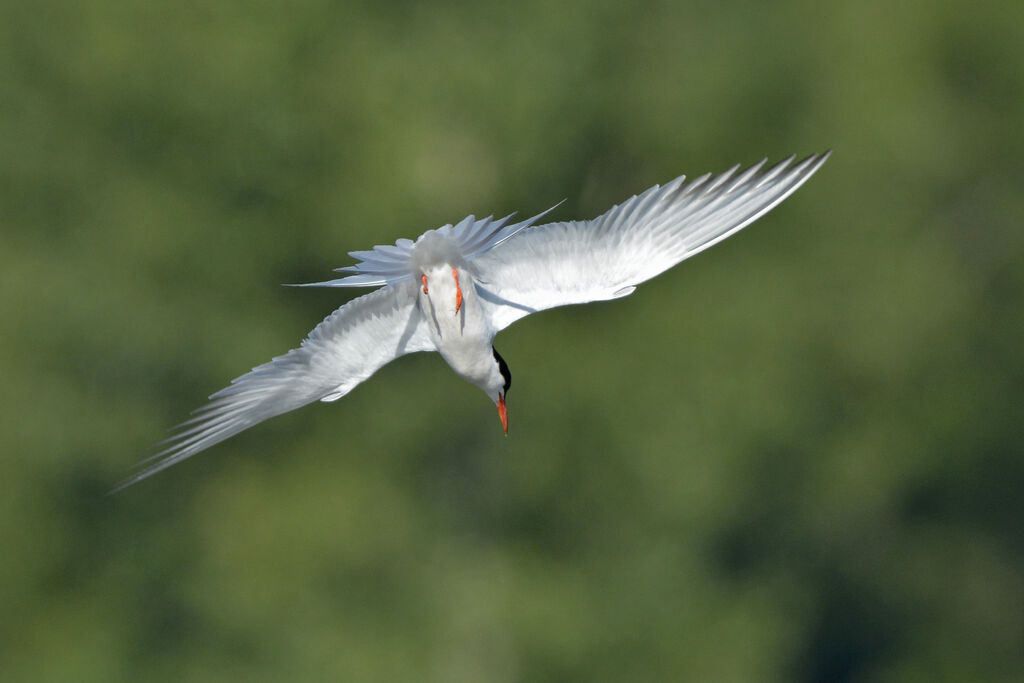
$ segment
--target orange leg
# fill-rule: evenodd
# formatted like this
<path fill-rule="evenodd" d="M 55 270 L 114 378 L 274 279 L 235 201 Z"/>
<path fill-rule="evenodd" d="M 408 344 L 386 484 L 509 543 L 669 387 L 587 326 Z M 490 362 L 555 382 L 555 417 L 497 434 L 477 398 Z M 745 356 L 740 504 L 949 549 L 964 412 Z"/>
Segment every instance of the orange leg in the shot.
<path fill-rule="evenodd" d="M 421 280 L 422 278 L 423 289 L 423 293 L 426 294 L 428 293 L 427 280 L 427 276 L 423 273 Z"/>
<path fill-rule="evenodd" d="M 456 288 L 456 303 L 455 312 L 456 314 L 460 311 L 462 303 L 463 296 L 462 294 L 458 276 L 458 270 L 453 267 L 453 275 L 455 280 Z"/>

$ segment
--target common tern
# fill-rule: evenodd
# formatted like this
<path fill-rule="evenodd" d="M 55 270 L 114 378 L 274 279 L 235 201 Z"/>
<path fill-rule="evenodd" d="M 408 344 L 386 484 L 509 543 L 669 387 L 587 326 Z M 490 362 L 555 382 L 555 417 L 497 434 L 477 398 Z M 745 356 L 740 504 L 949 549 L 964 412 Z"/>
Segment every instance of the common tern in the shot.
<path fill-rule="evenodd" d="M 620 298 L 631 294 L 639 284 L 732 235 L 778 205 L 814 174 L 829 157 L 830 151 L 795 162 L 793 156 L 763 171 L 766 159 L 740 172 L 738 165 L 718 175 L 707 174 L 687 182 L 684 175 L 628 199 L 593 220 L 535 224 L 555 207 L 521 222 L 511 222 L 513 214 L 500 219 L 467 217 L 459 223 L 429 230 L 416 239 L 349 253 L 359 263 L 336 270 L 349 274 L 338 279 L 298 286 L 379 288 L 341 306 L 311 331 L 300 347 L 259 366 L 216 393 L 165 441 L 160 451 L 140 464 L 139 471 L 114 489 L 119 490 L 194 455 L 262 421 L 317 401 L 336 401 L 389 362 L 410 352 L 437 351 L 458 375 L 483 390 L 496 406 L 504 432 L 508 432 L 507 394 L 512 383 L 508 366 L 492 344 L 496 334 L 527 314 L 559 306 Z"/>

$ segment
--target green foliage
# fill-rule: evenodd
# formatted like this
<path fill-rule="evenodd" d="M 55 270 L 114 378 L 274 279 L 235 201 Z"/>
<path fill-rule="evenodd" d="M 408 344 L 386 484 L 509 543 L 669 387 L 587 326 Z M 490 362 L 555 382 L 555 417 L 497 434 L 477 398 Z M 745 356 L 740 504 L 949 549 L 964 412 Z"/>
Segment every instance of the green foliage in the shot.
<path fill-rule="evenodd" d="M 1024 485 L 1024 211 L 1019 180 L 1024 163 L 1024 3 L 600 2 L 455 3 L 71 2 L 0 3 L 0 425 L 0 614 L 0 670 L 5 681 L 355 680 L 362 681 L 1019 681 L 1024 675 L 1024 540 L 1019 493 Z M 104 495 L 155 440 L 234 376 L 297 344 L 345 293 L 284 289 L 277 283 L 322 280 L 347 254 L 474 214 L 535 213 L 566 197 L 558 218 L 591 217 L 657 181 L 832 147 L 835 156 L 800 192 L 752 228 L 617 302 L 549 312 L 517 324 L 497 340 L 514 373 L 510 438 L 503 437 L 492 405 L 433 356 L 402 358 L 344 400 L 278 418 L 114 497 Z"/>

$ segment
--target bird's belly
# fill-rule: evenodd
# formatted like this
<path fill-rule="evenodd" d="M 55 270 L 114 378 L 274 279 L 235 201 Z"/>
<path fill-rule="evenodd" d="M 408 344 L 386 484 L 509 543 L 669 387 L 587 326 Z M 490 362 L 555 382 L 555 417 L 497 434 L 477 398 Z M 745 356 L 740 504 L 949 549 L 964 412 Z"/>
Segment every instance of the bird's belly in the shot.
<path fill-rule="evenodd" d="M 493 360 L 492 344 L 494 335 L 476 316 L 483 315 L 477 306 L 464 306 L 458 314 L 442 308 L 435 310 L 436 321 L 434 327 L 436 349 L 456 373 L 471 382 L 485 378 L 488 374 Z"/>
<path fill-rule="evenodd" d="M 421 292 L 419 297 L 421 309 L 427 319 L 437 350 L 456 373 L 470 381 L 487 377 L 493 363 L 492 345 L 494 333 L 476 295 L 475 285 L 469 274 L 464 271 L 458 287 L 450 267 L 438 268 L 428 275 L 427 293 Z M 456 313 L 457 297 L 460 302 Z"/>

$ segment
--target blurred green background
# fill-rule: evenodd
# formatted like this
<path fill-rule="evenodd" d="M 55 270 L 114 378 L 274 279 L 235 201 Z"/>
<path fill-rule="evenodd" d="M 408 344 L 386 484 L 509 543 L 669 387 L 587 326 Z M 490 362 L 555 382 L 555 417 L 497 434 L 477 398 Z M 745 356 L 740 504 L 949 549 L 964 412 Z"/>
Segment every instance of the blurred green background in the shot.
<path fill-rule="evenodd" d="M 0 677 L 5 681 L 1019 681 L 1024 679 L 1024 212 L 1024 2 L 530 2 L 491 7 L 473 3 L 7 1 L 0 4 L 0 451 Z M 176 423 L 232 378 L 291 347 L 351 293 L 286 289 L 280 283 L 322 280 L 350 261 L 345 252 L 416 235 L 470 213 L 532 215 L 567 197 L 556 218 L 590 218 L 654 182 L 833 147 L 835 155 L 805 187 L 755 226 L 644 286 L 627 300 L 547 312 L 516 324 L 497 339 L 514 375 L 510 438 L 503 438 L 492 404 L 432 354 L 401 358 L 343 400 L 280 417 L 112 498 L 105 494 Z"/>

